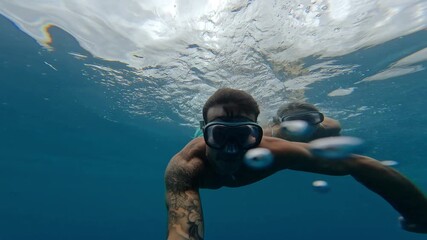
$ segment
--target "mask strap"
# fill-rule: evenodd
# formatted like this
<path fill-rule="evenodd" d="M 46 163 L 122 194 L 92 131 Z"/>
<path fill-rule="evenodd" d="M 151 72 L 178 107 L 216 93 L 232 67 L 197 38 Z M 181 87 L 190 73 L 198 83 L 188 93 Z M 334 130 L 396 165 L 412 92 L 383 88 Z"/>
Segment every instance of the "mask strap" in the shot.
<path fill-rule="evenodd" d="M 199 127 L 202 131 L 203 129 L 206 124 L 202 119 L 200 122 L 199 120 Z"/>

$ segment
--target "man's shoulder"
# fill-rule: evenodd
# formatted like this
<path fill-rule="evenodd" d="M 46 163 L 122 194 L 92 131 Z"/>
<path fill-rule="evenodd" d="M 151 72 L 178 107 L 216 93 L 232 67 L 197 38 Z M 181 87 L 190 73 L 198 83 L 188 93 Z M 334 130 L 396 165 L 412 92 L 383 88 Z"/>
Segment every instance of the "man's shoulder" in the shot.
<path fill-rule="evenodd" d="M 197 138 L 191 141 L 180 151 L 171 159 L 168 165 L 167 171 L 177 172 L 175 171 L 195 172 L 199 171 L 203 168 L 205 160 L 205 154 L 206 146 L 203 139 Z"/>
<path fill-rule="evenodd" d="M 339 132 L 341 129 L 341 125 L 339 121 L 328 117 L 325 117 L 324 121 L 320 124 L 326 129 L 333 129 Z"/>
<path fill-rule="evenodd" d="M 177 154 L 184 158 L 184 160 L 189 161 L 195 159 L 203 159 L 205 155 L 206 149 L 206 144 L 204 140 L 204 139 L 199 137 L 192 140 Z"/>
<path fill-rule="evenodd" d="M 167 188 L 172 190 L 187 189 L 193 188 L 193 187 L 198 185 L 199 179 L 202 174 L 205 170 L 205 145 L 203 139 L 197 138 L 188 143 L 186 146 L 171 159 L 166 169 L 165 175 L 165 179 Z"/>

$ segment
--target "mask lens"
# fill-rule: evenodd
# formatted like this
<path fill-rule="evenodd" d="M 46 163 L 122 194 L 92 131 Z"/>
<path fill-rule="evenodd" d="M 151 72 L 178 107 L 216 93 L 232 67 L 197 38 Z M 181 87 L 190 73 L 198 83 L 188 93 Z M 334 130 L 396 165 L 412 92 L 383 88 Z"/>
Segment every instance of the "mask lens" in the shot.
<path fill-rule="evenodd" d="M 292 115 L 290 116 L 286 116 L 282 118 L 282 122 L 287 121 L 300 120 L 305 121 L 312 125 L 315 125 L 321 123 L 324 119 L 324 117 L 322 113 L 318 112 L 307 112 L 309 113 L 304 113 Z"/>
<path fill-rule="evenodd" d="M 221 123 L 216 123 L 211 125 L 207 125 L 204 130 L 204 136 L 206 144 L 211 147 L 216 149 L 220 149 L 224 148 L 228 144 L 237 144 L 240 148 L 244 149 L 248 149 L 257 145 L 260 143 L 262 136 L 262 128 L 255 124 L 240 124 L 242 125 L 231 124 L 227 125 L 226 123 L 220 124 Z"/>
<path fill-rule="evenodd" d="M 206 143 L 210 146 L 214 148 L 222 148 L 226 145 L 227 141 L 227 127 L 223 125 L 212 125 L 205 128 L 205 132 L 204 134 Z"/>
<path fill-rule="evenodd" d="M 237 133 L 239 137 L 239 145 L 243 147 L 241 148 L 247 149 L 255 146 L 259 144 L 258 140 L 262 134 L 259 127 L 252 125 L 246 125 L 244 126 L 236 127 Z"/>

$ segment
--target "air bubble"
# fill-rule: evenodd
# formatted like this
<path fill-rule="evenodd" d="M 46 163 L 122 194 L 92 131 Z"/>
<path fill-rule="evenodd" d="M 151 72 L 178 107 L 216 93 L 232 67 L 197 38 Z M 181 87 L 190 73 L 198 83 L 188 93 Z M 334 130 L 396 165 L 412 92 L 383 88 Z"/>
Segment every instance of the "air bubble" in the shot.
<path fill-rule="evenodd" d="M 317 181 L 313 181 L 312 184 L 313 189 L 318 192 L 325 193 L 330 191 L 330 189 L 329 185 L 326 181 L 322 180 L 315 180 Z"/>
<path fill-rule="evenodd" d="M 273 156 L 269 149 L 263 148 L 253 148 L 255 149 L 251 149 L 245 154 L 244 159 L 244 163 L 249 167 L 253 169 L 264 169 L 271 166 L 273 162 Z"/>
<path fill-rule="evenodd" d="M 384 161 L 380 161 L 383 165 L 391 167 L 399 165 L 400 164 L 396 161 L 392 160 L 382 160 Z"/>
<path fill-rule="evenodd" d="M 297 137 L 301 137 L 310 135 L 315 131 L 314 126 L 310 125 L 305 121 L 299 120 L 295 120 L 291 121 L 285 121 L 281 123 L 281 130 L 284 135 L 294 136 Z"/>
<path fill-rule="evenodd" d="M 352 154 L 359 153 L 363 151 L 364 147 L 364 141 L 358 138 L 341 136 L 339 137 L 330 137 L 318 139 L 310 142 L 310 150 L 314 156 L 322 158 L 334 160 L 337 159 L 343 159 L 348 157 Z"/>

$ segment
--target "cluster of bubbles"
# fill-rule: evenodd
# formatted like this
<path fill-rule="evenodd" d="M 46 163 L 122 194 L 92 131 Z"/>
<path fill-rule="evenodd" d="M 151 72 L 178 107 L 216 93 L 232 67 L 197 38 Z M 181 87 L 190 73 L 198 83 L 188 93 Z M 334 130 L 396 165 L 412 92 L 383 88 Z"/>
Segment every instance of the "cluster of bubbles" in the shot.
<path fill-rule="evenodd" d="M 309 147 L 312 154 L 317 157 L 334 161 L 337 160 L 341 160 L 345 159 L 352 154 L 359 154 L 366 148 L 363 140 L 355 137 L 343 136 L 339 136 L 337 137 L 330 137 L 314 140 L 309 143 Z M 274 158 L 270 150 L 263 148 L 256 148 L 248 151 L 244 158 L 244 163 L 249 167 L 256 170 L 262 170 L 271 167 L 274 162 Z M 307 122 L 298 120 L 296 121 L 287 121 L 282 123 L 281 127 L 288 135 L 297 136 L 303 136 L 312 133 L 313 129 Z M 330 191 L 330 186 L 325 180 L 317 180 L 312 182 L 313 189 L 318 192 L 325 193 Z M 390 160 L 381 161 L 380 163 L 386 166 L 394 166 L 398 165 L 398 162 Z"/>
<path fill-rule="evenodd" d="M 363 149 L 363 140 L 353 137 L 349 137 L 342 136 L 338 137 L 331 137 L 315 140 L 309 143 L 310 147 L 310 150 L 314 156 L 322 158 L 331 160 L 335 160 L 344 159 L 350 155 L 356 153 L 360 153 Z M 245 156 L 244 161 L 246 165 L 254 169 L 263 169 L 271 166 L 274 161 L 273 156 L 269 149 L 263 148 L 256 148 L 248 151 Z M 394 164 L 390 161 L 386 162 L 382 163 L 386 165 Z"/>

